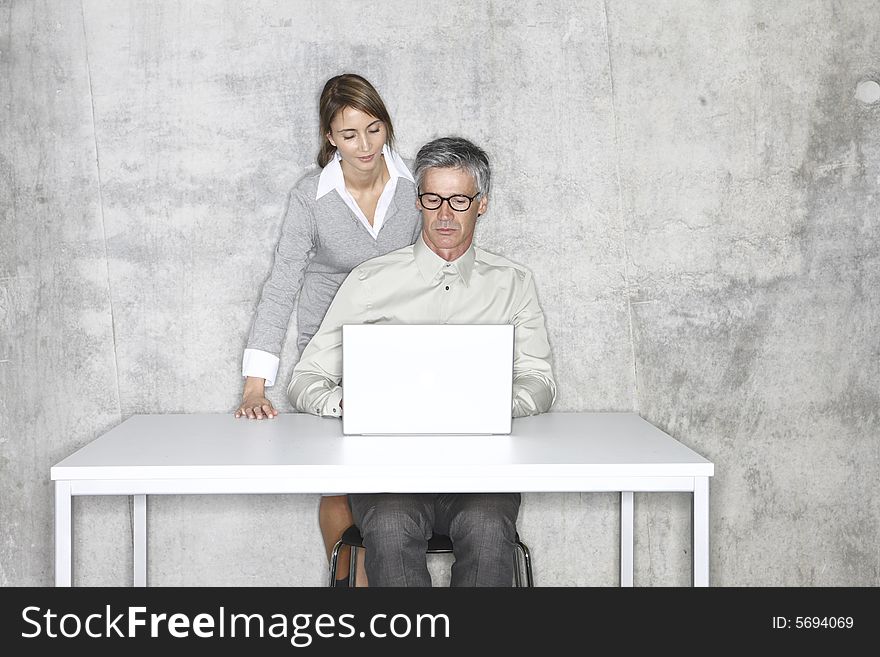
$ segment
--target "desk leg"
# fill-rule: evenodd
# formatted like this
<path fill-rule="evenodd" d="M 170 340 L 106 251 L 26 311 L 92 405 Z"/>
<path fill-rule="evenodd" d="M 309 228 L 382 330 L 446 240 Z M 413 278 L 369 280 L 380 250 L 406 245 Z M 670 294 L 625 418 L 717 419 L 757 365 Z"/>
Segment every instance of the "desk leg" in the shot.
<path fill-rule="evenodd" d="M 633 530 L 633 491 L 621 491 L 620 497 L 620 587 L 633 587 L 633 550 L 634 543 Z"/>
<path fill-rule="evenodd" d="M 694 477 L 694 483 L 693 504 L 692 508 L 693 518 L 693 585 L 704 587 L 709 586 L 709 477 Z"/>
<path fill-rule="evenodd" d="M 134 569 L 133 578 L 135 587 L 145 587 L 147 583 L 147 537 L 146 494 L 133 495 L 133 555 Z"/>
<path fill-rule="evenodd" d="M 55 587 L 70 587 L 72 583 L 72 507 L 71 486 L 69 481 L 55 480 Z"/>

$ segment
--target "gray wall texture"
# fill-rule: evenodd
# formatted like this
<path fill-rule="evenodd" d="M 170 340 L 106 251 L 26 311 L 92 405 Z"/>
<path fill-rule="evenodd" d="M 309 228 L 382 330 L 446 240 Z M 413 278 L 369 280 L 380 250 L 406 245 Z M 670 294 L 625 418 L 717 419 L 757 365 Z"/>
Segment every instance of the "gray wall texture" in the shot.
<path fill-rule="evenodd" d="M 232 412 L 241 394 L 240 357 L 262 284 L 268 274 L 286 191 L 312 165 L 317 147 L 317 97 L 326 77 L 351 70 L 372 80 L 388 103 L 406 157 L 435 135 L 460 134 L 486 147 L 493 159 L 497 183 L 489 212 L 477 232 L 478 243 L 532 268 L 548 322 L 560 392 L 556 411 L 635 411 L 717 464 L 711 487 L 711 583 L 720 586 L 880 585 L 880 228 L 880 106 L 861 83 L 880 76 L 880 7 L 871 0 L 585 2 L 453 1 L 144 2 L 0 0 L 0 585 L 50 585 L 53 581 L 53 501 L 49 467 L 134 413 Z M 323 585 L 326 565 L 317 523 L 317 496 L 157 497 L 149 508 L 151 585 Z M 538 585 L 616 585 L 618 498 L 610 494 L 531 494 L 524 497 L 519 529 L 533 551 Z M 685 585 L 690 582 L 689 495 L 636 495 L 636 585 Z M 124 585 L 131 582 L 131 513 L 126 498 L 75 499 L 75 584 Z M 283 395 L 295 355 L 290 339 L 272 398 L 283 412 L 291 410 Z M 448 562 L 433 567 L 441 581 Z"/>

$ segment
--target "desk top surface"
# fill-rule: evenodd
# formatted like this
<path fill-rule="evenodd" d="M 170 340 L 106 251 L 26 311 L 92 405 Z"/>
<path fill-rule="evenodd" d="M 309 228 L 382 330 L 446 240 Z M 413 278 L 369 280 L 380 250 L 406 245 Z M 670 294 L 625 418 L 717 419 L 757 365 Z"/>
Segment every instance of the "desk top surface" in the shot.
<path fill-rule="evenodd" d="M 319 476 L 362 476 L 366 471 L 391 476 L 404 471 L 410 476 L 421 472 L 434 476 L 445 473 L 536 474 L 543 476 L 617 476 L 623 473 L 634 476 L 713 476 L 714 464 L 634 413 L 551 413 L 514 420 L 511 435 L 435 436 L 343 436 L 341 420 L 293 413 L 262 421 L 235 418 L 230 414 L 134 415 L 50 468 L 52 480 L 136 478 L 205 478 Z"/>

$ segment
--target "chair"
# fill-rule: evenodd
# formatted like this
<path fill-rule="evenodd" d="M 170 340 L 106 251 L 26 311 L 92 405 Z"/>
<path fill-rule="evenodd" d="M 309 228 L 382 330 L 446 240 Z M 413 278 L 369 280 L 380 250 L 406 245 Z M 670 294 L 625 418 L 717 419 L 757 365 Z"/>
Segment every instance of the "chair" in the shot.
<path fill-rule="evenodd" d="M 359 528 L 355 525 L 351 525 L 343 534 L 332 550 L 330 562 L 330 587 L 335 587 L 338 555 L 343 546 L 349 547 L 350 553 L 349 587 L 355 587 L 357 551 L 363 548 L 363 540 Z M 534 587 L 529 548 L 520 540 L 518 532 L 515 537 L 516 549 L 515 582 L 517 587 L 523 587 L 522 572 L 524 566 L 526 578 L 526 587 Z M 428 541 L 427 554 L 453 553 L 453 547 L 450 536 L 434 534 Z"/>

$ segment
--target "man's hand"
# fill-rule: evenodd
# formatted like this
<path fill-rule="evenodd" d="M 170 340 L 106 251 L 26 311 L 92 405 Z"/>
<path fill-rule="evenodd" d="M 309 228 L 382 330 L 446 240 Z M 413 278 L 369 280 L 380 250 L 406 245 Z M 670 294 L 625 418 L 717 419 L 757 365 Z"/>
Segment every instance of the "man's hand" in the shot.
<path fill-rule="evenodd" d="M 249 419 L 271 419 L 278 415 L 278 411 L 273 406 L 271 402 L 266 398 L 264 390 L 265 379 L 260 378 L 248 377 L 244 389 L 242 402 L 234 414 L 236 418 L 245 417 Z"/>

